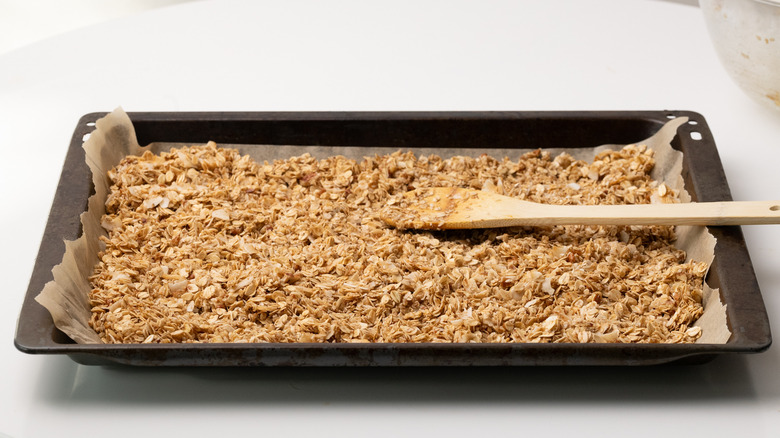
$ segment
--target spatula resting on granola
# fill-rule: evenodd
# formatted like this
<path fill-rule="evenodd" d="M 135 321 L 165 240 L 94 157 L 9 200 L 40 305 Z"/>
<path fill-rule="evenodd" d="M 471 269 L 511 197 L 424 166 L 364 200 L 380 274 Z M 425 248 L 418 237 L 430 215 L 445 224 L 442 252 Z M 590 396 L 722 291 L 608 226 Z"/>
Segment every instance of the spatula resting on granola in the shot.
<path fill-rule="evenodd" d="M 780 201 L 747 201 L 620 205 L 551 205 L 526 201 L 489 192 L 462 188 L 439 187 L 415 190 L 405 193 L 401 201 L 384 209 L 379 215 L 385 223 L 400 229 L 468 229 L 522 226 L 578 225 L 731 225 L 780 224 Z"/>

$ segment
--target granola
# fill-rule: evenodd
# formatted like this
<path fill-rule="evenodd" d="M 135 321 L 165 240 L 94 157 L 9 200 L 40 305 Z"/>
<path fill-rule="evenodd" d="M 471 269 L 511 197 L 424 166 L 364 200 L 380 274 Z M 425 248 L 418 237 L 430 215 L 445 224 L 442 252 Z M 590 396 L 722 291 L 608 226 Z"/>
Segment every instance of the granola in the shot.
<path fill-rule="evenodd" d="M 650 179 L 654 151 L 638 145 L 601 153 L 590 163 L 537 151 L 511 159 L 423 156 L 399 152 L 356 161 L 337 156 L 319 160 L 307 155 L 262 164 L 211 143 L 126 158 L 108 175 L 113 183 L 102 224 L 109 234 L 91 280 L 92 326 L 106 343 L 241 342 L 694 342 L 702 333 L 694 323 L 702 313 L 702 285 L 707 266 L 698 262 L 686 262 L 684 253 L 674 247 L 674 228 L 661 226 L 562 226 L 438 232 L 403 231 L 387 226 L 378 215 L 382 207 L 396 203 L 406 191 L 424 187 L 453 186 L 487 190 L 532 201 L 557 204 L 599 204 L 677 202 L 675 191 Z"/>

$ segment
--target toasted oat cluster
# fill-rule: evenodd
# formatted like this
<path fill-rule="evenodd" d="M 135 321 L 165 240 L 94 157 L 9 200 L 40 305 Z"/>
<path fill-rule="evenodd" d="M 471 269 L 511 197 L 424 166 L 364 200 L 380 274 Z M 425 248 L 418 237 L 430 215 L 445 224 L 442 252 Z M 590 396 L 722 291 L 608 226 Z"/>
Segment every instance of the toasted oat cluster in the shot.
<path fill-rule="evenodd" d="M 538 151 L 513 159 L 419 156 L 402 152 L 355 161 L 338 156 L 319 160 L 307 155 L 262 164 L 211 143 L 205 146 L 187 147 L 157 155 L 129 156 L 108 174 L 113 183 L 102 225 L 108 230 L 104 251 L 91 279 L 92 325 L 106 343 L 245 342 L 694 342 L 701 330 L 691 324 L 702 314 L 701 298 L 705 264 L 685 261 L 685 254 L 672 246 L 676 235 L 671 227 L 566 226 L 443 232 L 402 231 L 389 226 L 379 219 L 379 210 L 412 189 L 437 186 L 472 187 L 539 202 L 565 204 L 677 202 L 675 192 L 648 177 L 654 163 L 652 151 L 632 144 L 619 151 L 600 153 L 592 163 Z"/>

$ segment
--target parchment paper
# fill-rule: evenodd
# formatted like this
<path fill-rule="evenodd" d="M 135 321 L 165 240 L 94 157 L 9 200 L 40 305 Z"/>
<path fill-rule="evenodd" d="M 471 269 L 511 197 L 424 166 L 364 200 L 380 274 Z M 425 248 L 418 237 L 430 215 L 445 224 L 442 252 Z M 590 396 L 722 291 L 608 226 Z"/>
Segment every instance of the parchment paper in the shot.
<path fill-rule="evenodd" d="M 100 224 L 110 186 L 107 172 L 128 155 L 139 155 L 148 150 L 157 153 L 182 145 L 177 143 L 154 143 L 145 147 L 138 146 L 132 122 L 120 107 L 96 123 L 96 128 L 84 144 L 87 163 L 92 172 L 95 194 L 89 199 L 88 210 L 81 215 L 83 234 L 78 240 L 66 242 L 66 250 L 62 262 L 53 269 L 54 280 L 46 284 L 36 300 L 51 312 L 56 327 L 78 343 L 102 343 L 97 334 L 88 324 L 91 314 L 88 296 L 91 288 L 88 280 L 103 246 L 98 237 L 108 235 Z M 682 170 L 682 153 L 673 149 L 670 143 L 680 125 L 687 122 L 687 118 L 676 118 L 668 122 L 653 136 L 636 144 L 644 144 L 655 150 L 656 165 L 651 177 L 679 192 L 680 199 L 689 203 L 690 197 L 683 187 Z M 307 153 L 319 158 L 340 155 L 359 160 L 366 154 L 366 148 L 348 147 L 257 145 L 240 145 L 220 144 L 220 146 L 234 148 L 260 162 L 287 158 Z M 726 343 L 730 335 L 726 321 L 725 305 L 721 303 L 718 292 L 706 286 L 703 297 L 704 315 L 694 324 L 702 328 L 702 335 L 697 343 Z M 711 263 L 714 257 L 715 238 L 703 227 L 677 227 L 678 239 L 674 246 L 686 251 L 688 259 Z M 409 148 L 417 154 L 436 154 L 446 158 L 455 155 L 477 156 L 486 153 L 496 158 L 508 157 L 514 160 L 530 150 L 510 149 L 441 149 Z M 606 149 L 619 149 L 624 145 L 606 145 L 595 148 L 571 148 L 547 149 L 553 156 L 566 151 L 577 159 L 591 161 L 596 154 Z M 387 154 L 397 151 L 396 147 L 372 147 L 371 154 Z"/>

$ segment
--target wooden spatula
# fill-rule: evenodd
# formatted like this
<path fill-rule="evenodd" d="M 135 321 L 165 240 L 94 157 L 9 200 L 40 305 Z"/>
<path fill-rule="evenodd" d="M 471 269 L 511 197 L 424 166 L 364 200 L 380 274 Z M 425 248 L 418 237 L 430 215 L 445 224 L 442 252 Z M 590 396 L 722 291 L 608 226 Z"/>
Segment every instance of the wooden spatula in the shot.
<path fill-rule="evenodd" d="M 406 193 L 401 204 L 383 210 L 381 217 L 388 225 L 404 229 L 467 229 L 522 226 L 578 225 L 733 225 L 780 224 L 780 201 L 703 202 L 695 203 L 624 205 L 551 205 L 525 201 L 489 192 L 461 188 L 441 187 L 414 190 Z"/>

